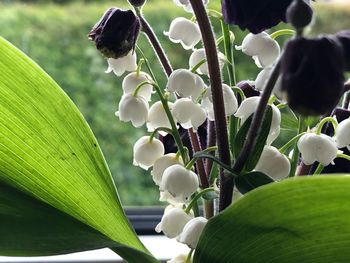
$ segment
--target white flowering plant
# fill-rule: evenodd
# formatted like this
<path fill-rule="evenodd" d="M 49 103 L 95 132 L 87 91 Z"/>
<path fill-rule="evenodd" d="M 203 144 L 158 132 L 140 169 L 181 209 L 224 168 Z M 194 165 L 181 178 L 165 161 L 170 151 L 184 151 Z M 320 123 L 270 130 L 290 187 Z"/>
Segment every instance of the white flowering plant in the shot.
<path fill-rule="evenodd" d="M 159 192 L 159 199 L 168 206 L 155 230 L 188 246 L 188 254 L 179 255 L 167 262 L 190 263 L 264 263 L 268 262 L 343 263 L 350 261 L 350 209 L 348 203 L 350 196 L 350 136 L 349 85 L 345 81 L 344 73 L 350 70 L 350 31 L 342 31 L 336 34 L 309 38 L 305 36 L 313 16 L 310 0 L 257 1 L 251 0 L 223 0 L 221 12 L 208 8 L 208 0 L 166 0 L 193 14 L 192 20 L 182 17 L 175 18 L 164 32 L 171 42 L 191 51 L 188 68 L 173 69 L 159 40 L 141 12 L 146 0 L 129 0 L 132 10 L 109 8 L 88 35 L 108 61 L 108 71 L 123 79 L 122 86 L 123 93 L 115 114 L 120 122 L 130 122 L 136 129 L 147 128 L 147 132 L 135 142 L 130 164 L 148 171 Z M 36 64 L 7 41 L 0 38 L 0 88 L 2 96 L 0 103 L 0 254 L 15 256 L 53 255 L 108 247 L 130 263 L 159 262 L 140 241 L 124 214 L 112 177 L 96 140 L 79 111 L 53 80 Z M 139 32 L 147 36 L 167 77 L 167 83 L 158 83 L 148 59 L 137 44 Z M 235 52 L 244 52 L 261 71 L 254 80 L 236 80 Z M 250 31 L 241 43 L 236 43 L 233 25 Z M 275 31 L 269 29 L 281 21 L 287 21 L 294 28 Z M 293 135 L 278 148 L 276 142 L 287 128 Z M 215 37 L 210 20 L 220 20 L 222 33 Z M 281 36 L 289 36 L 289 41 L 282 48 L 276 39 Z M 177 147 L 169 147 L 168 140 L 175 143 Z"/>

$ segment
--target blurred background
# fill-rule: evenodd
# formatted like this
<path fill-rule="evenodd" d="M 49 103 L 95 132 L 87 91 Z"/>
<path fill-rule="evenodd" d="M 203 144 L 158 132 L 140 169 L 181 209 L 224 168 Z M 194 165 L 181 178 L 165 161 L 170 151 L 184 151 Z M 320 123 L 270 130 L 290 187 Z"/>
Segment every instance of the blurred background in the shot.
<path fill-rule="evenodd" d="M 123 77 L 118 78 L 114 75 L 103 73 L 107 66 L 106 60 L 96 51 L 94 44 L 87 39 L 87 33 L 108 7 L 114 6 L 124 8 L 129 8 L 126 0 L 105 1 L 73 0 L 26 0 L 20 1 L 0 0 L 0 36 L 4 37 L 18 47 L 33 59 L 46 71 L 51 75 L 68 94 L 83 114 L 94 132 L 104 153 L 116 182 L 123 204 L 129 206 L 148 206 L 159 205 L 159 193 L 152 180 L 150 173 L 132 165 L 132 146 L 137 139 L 144 134 L 145 129 L 136 129 L 127 123 L 122 123 L 114 116 L 122 91 L 121 84 Z M 178 16 L 192 17 L 180 8 L 174 5 L 172 0 L 148 0 L 144 10 L 145 15 L 159 37 L 172 63 L 174 68 L 188 67 L 188 58 L 192 52 L 183 50 L 179 44 L 172 44 L 162 33 L 168 30 L 171 20 Z M 350 0 L 319 1 L 315 4 L 316 16 L 310 35 L 315 35 L 321 33 L 333 33 L 343 29 L 350 29 Z M 237 66 L 237 74 L 238 80 L 255 79 L 259 71 L 252 60 L 237 50 L 235 57 Z M 166 82 L 164 75 L 145 37 L 141 35 L 138 41 L 146 56 L 150 60 L 160 84 L 164 86 Z M 236 37 L 236 45 L 240 44 L 247 32 L 241 32 L 238 28 L 232 27 Z M 211 8 L 220 10 L 220 0 L 211 0 Z M 213 20 L 215 31 L 219 34 L 221 29 L 217 22 Z M 289 26 L 281 24 L 272 31 Z M 277 39 L 283 42 L 284 38 Z"/>

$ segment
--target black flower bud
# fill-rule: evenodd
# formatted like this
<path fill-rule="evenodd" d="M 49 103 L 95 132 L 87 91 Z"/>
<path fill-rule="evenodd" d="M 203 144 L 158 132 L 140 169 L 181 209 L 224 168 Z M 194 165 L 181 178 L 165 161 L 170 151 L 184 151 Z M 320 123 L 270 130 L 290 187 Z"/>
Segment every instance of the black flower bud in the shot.
<path fill-rule="evenodd" d="M 97 48 L 105 57 L 110 58 L 114 58 L 116 59 L 127 55 L 130 51 L 134 49 L 140 28 L 140 22 L 138 17 L 130 10 L 125 11 L 120 9 L 114 8 L 109 8 L 105 13 L 100 20 L 92 29 L 88 35 L 89 39 L 95 42 Z"/>
<path fill-rule="evenodd" d="M 288 8 L 287 11 L 287 22 L 297 29 L 301 29 L 305 27 L 311 23 L 313 15 L 313 11 L 310 5 L 303 0 L 294 0 Z"/>
<path fill-rule="evenodd" d="M 282 21 L 286 22 L 286 10 L 293 0 L 222 0 L 222 12 L 226 23 L 231 24 L 238 25 L 242 30 L 247 29 L 255 34 L 259 33 L 266 29 L 270 28 L 276 25 Z"/>
<path fill-rule="evenodd" d="M 146 1 L 147 0 L 128 0 L 128 1 L 131 5 L 135 7 L 139 7 L 143 6 Z"/>
<path fill-rule="evenodd" d="M 255 90 L 255 85 L 250 81 L 241 81 L 237 83 L 237 87 L 241 89 L 243 92 L 246 98 L 252 97 L 255 96 L 259 96 L 260 94 L 260 93 L 256 88 Z M 238 96 L 238 102 L 241 103 L 241 98 L 242 97 Z"/>
<path fill-rule="evenodd" d="M 288 104 L 295 111 L 303 115 L 323 115 L 332 111 L 339 101 L 344 92 L 344 77 L 343 72 L 344 68 L 343 57 L 343 48 L 339 42 L 335 37 L 329 36 L 327 37 L 321 37 L 314 39 L 297 38 L 289 42 L 286 47 L 282 60 L 281 68 L 282 74 L 282 90 L 286 91 Z"/>
<path fill-rule="evenodd" d="M 339 31 L 335 36 L 341 43 L 343 47 L 344 51 L 344 55 L 345 69 L 346 71 L 350 71 L 350 30 Z"/>

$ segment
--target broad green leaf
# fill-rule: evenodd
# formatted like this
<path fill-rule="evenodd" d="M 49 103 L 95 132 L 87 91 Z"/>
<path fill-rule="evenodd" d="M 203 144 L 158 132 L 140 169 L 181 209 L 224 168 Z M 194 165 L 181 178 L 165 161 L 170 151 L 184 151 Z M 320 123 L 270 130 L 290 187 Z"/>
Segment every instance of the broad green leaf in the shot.
<path fill-rule="evenodd" d="M 5 40 L 0 37 L 0 92 L 1 96 L 0 105 L 0 181 L 29 194 L 55 208 L 73 217 L 83 223 L 122 245 L 144 253 L 149 253 L 139 240 L 125 216 L 109 170 L 95 137 L 82 116 L 69 98 L 47 74 L 31 60 Z"/>
<path fill-rule="evenodd" d="M 241 263 L 348 263 L 350 259 L 350 176 L 330 176 L 308 177 L 288 179 L 284 181 L 267 185 L 250 192 L 220 214 L 209 221 L 200 239 L 194 258 L 194 263 L 226 263 L 230 262 Z"/>
<path fill-rule="evenodd" d="M 240 193 L 245 194 L 250 191 L 261 186 L 274 182 L 274 180 L 267 175 L 261 172 L 251 172 L 249 173 L 240 175 L 235 178 L 235 184 Z"/>

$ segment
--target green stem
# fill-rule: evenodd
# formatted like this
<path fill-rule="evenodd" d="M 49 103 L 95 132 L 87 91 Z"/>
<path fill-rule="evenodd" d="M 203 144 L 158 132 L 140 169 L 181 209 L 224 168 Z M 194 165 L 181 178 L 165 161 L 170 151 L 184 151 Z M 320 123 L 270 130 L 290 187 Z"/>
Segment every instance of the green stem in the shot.
<path fill-rule="evenodd" d="M 313 175 L 317 175 L 321 174 L 321 173 L 325 167 L 321 164 L 319 164 L 316 169 Z"/>
<path fill-rule="evenodd" d="M 236 85 L 235 67 L 233 55 L 232 43 L 231 41 L 229 25 L 225 24 L 224 21 L 221 21 L 221 26 L 224 39 L 224 46 L 226 59 L 228 60 L 227 68 L 229 77 L 229 82 L 231 87 Z"/>
<path fill-rule="evenodd" d="M 155 136 L 156 136 L 159 131 L 164 131 L 168 133 L 169 134 L 173 135 L 173 133 L 172 129 L 171 129 L 164 127 L 159 127 L 155 129 L 150 136 L 150 141 L 152 141 Z"/>
<path fill-rule="evenodd" d="M 323 127 L 327 122 L 331 122 L 333 126 L 334 130 L 335 131 L 338 125 L 338 122 L 332 117 L 327 117 L 323 119 L 322 119 L 320 123 L 318 124 L 316 134 L 320 135 L 322 132 Z"/>
<path fill-rule="evenodd" d="M 297 142 L 300 138 L 301 137 L 305 134 L 307 133 L 305 132 L 303 132 L 299 134 L 294 137 L 289 141 L 282 147 L 279 149 L 280 153 L 284 154 L 286 150 L 290 148 L 293 144 Z"/>
<path fill-rule="evenodd" d="M 337 158 L 342 158 L 347 160 L 350 161 L 350 156 L 345 154 L 337 154 Z"/>
<path fill-rule="evenodd" d="M 295 175 L 298 164 L 300 152 L 296 143 L 293 149 L 293 155 L 291 164 L 291 168 L 290 172 L 289 177 L 294 177 Z M 299 118 L 298 133 L 299 134 L 304 132 L 304 119 L 301 115 Z"/>
<path fill-rule="evenodd" d="M 271 38 L 276 39 L 277 37 L 287 35 L 294 36 L 296 32 L 294 30 L 288 29 L 281 29 L 283 30 L 279 30 L 271 34 L 270 35 Z"/>
<path fill-rule="evenodd" d="M 208 147 L 208 148 L 200 152 L 196 152 L 193 158 L 187 163 L 186 168 L 187 169 L 191 170 L 193 166 L 198 159 L 202 157 L 199 157 L 201 156 L 195 157 L 195 155 L 199 155 L 203 153 L 209 153 L 217 150 L 217 147 L 215 146 L 211 146 L 213 147 Z"/>
<path fill-rule="evenodd" d="M 203 59 L 196 64 L 195 66 L 190 69 L 192 73 L 195 73 L 199 68 L 201 66 L 206 62 L 206 59 L 205 58 Z"/>
<path fill-rule="evenodd" d="M 211 187 L 204 189 L 199 192 L 194 196 L 189 204 L 184 211 L 188 214 L 196 203 L 197 203 L 198 199 L 200 198 L 206 193 L 210 192 L 215 191 L 215 188 L 214 187 Z"/>
<path fill-rule="evenodd" d="M 150 65 L 148 60 L 141 49 L 142 48 L 139 48 L 136 44 L 136 48 L 144 60 L 147 68 L 154 82 L 157 83 L 156 78 Z"/>
<path fill-rule="evenodd" d="M 138 96 L 138 93 L 143 86 L 147 85 L 151 85 L 153 84 L 149 83 L 149 81 L 144 81 L 138 85 L 134 91 L 132 95 L 135 97 Z"/>
<path fill-rule="evenodd" d="M 191 249 L 186 259 L 186 263 L 191 263 L 192 261 L 192 257 L 194 250 L 195 249 Z"/>
<path fill-rule="evenodd" d="M 144 58 L 141 58 L 138 63 L 137 67 L 136 72 L 137 77 L 139 77 L 142 66 L 142 65 L 145 61 Z"/>

